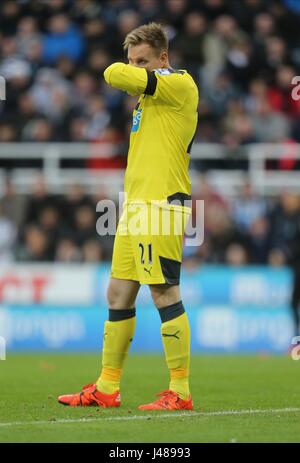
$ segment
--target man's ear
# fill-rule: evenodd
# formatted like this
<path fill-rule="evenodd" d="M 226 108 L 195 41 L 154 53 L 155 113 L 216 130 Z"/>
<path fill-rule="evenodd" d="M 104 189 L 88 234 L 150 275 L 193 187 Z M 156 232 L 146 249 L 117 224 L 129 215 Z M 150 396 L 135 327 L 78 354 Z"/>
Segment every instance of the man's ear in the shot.
<path fill-rule="evenodd" d="M 168 59 L 168 55 L 166 51 L 163 51 L 160 56 L 160 59 L 162 63 L 163 64 L 165 65 L 167 63 Z"/>

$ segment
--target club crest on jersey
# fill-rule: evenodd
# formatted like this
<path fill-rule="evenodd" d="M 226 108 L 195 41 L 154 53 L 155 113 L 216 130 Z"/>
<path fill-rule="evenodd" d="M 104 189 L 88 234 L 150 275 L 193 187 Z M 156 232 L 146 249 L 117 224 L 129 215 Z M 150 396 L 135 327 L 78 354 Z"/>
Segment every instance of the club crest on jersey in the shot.
<path fill-rule="evenodd" d="M 131 132 L 137 132 L 139 128 L 141 117 L 142 109 L 137 109 L 139 110 L 135 110 L 133 114 L 133 122 Z"/>
<path fill-rule="evenodd" d="M 171 74 L 170 70 L 166 68 L 159 68 L 155 70 L 159 75 L 167 75 Z"/>

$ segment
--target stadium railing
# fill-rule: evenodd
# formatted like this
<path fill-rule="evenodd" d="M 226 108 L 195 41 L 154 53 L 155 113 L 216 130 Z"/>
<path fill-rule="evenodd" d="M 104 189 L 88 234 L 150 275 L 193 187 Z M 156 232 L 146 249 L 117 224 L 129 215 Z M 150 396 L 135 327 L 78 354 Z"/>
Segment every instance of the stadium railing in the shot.
<path fill-rule="evenodd" d="M 48 187 L 51 192 L 63 193 L 68 185 L 79 182 L 91 192 L 97 191 L 103 185 L 112 196 L 122 190 L 124 173 L 123 169 L 93 169 L 84 167 L 85 161 L 97 158 L 109 158 L 115 155 L 114 147 L 109 143 L 36 143 L 0 143 L 0 195 L 3 188 L 5 177 L 8 172 L 17 192 L 26 194 L 31 191 L 30 187 L 36 176 L 42 174 Z M 247 178 L 257 193 L 269 195 L 277 195 L 283 187 L 300 192 L 300 145 L 289 142 L 273 144 L 250 144 L 231 149 L 222 144 L 194 143 L 191 154 L 191 173 L 192 181 L 200 174 L 206 174 L 210 183 L 223 194 L 235 195 Z M 67 161 L 82 161 L 80 167 L 63 167 L 63 162 Z M 37 160 L 39 165 L 36 167 Z"/>

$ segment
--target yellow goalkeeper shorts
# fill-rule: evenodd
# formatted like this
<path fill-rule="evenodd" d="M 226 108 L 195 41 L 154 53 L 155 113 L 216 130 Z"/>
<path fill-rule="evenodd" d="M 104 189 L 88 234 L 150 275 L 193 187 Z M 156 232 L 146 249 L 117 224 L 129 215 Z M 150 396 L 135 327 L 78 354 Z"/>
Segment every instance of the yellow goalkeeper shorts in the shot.
<path fill-rule="evenodd" d="M 191 208 L 184 206 L 171 205 L 167 203 L 125 203 L 119 222 L 115 238 L 112 262 L 111 277 L 137 281 L 141 284 L 168 284 L 179 285 L 184 230 L 191 214 Z"/>

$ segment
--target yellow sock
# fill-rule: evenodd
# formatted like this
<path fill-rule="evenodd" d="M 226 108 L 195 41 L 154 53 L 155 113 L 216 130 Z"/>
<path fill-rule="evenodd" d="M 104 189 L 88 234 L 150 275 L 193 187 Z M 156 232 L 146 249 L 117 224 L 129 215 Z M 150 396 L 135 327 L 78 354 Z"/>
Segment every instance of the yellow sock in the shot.
<path fill-rule="evenodd" d="M 106 394 L 111 394 L 120 389 L 120 384 L 122 369 L 117 368 L 103 367 L 101 373 L 101 374 L 97 381 L 97 389 Z"/>
<path fill-rule="evenodd" d="M 161 326 L 161 332 L 164 349 L 167 365 L 170 371 L 170 382 L 169 389 L 178 393 L 180 398 L 184 400 L 188 399 L 190 395 L 189 384 L 190 350 L 190 331 L 189 322 L 185 312 L 179 316 L 170 320 L 163 322 Z"/>
<path fill-rule="evenodd" d="M 97 389 L 102 392 L 107 394 L 111 394 L 120 389 L 120 383 L 123 365 L 128 352 L 134 334 L 135 324 L 135 315 L 133 317 L 117 321 L 106 321 L 104 325 L 104 337 L 102 355 L 102 369 L 101 374 L 97 381 Z"/>
<path fill-rule="evenodd" d="M 170 372 L 170 378 L 171 376 L 170 382 L 169 389 L 178 393 L 181 399 L 186 400 L 188 399 L 190 395 L 189 384 L 189 373 L 187 369 L 183 369 L 180 368 L 176 369 L 171 369 Z"/>

